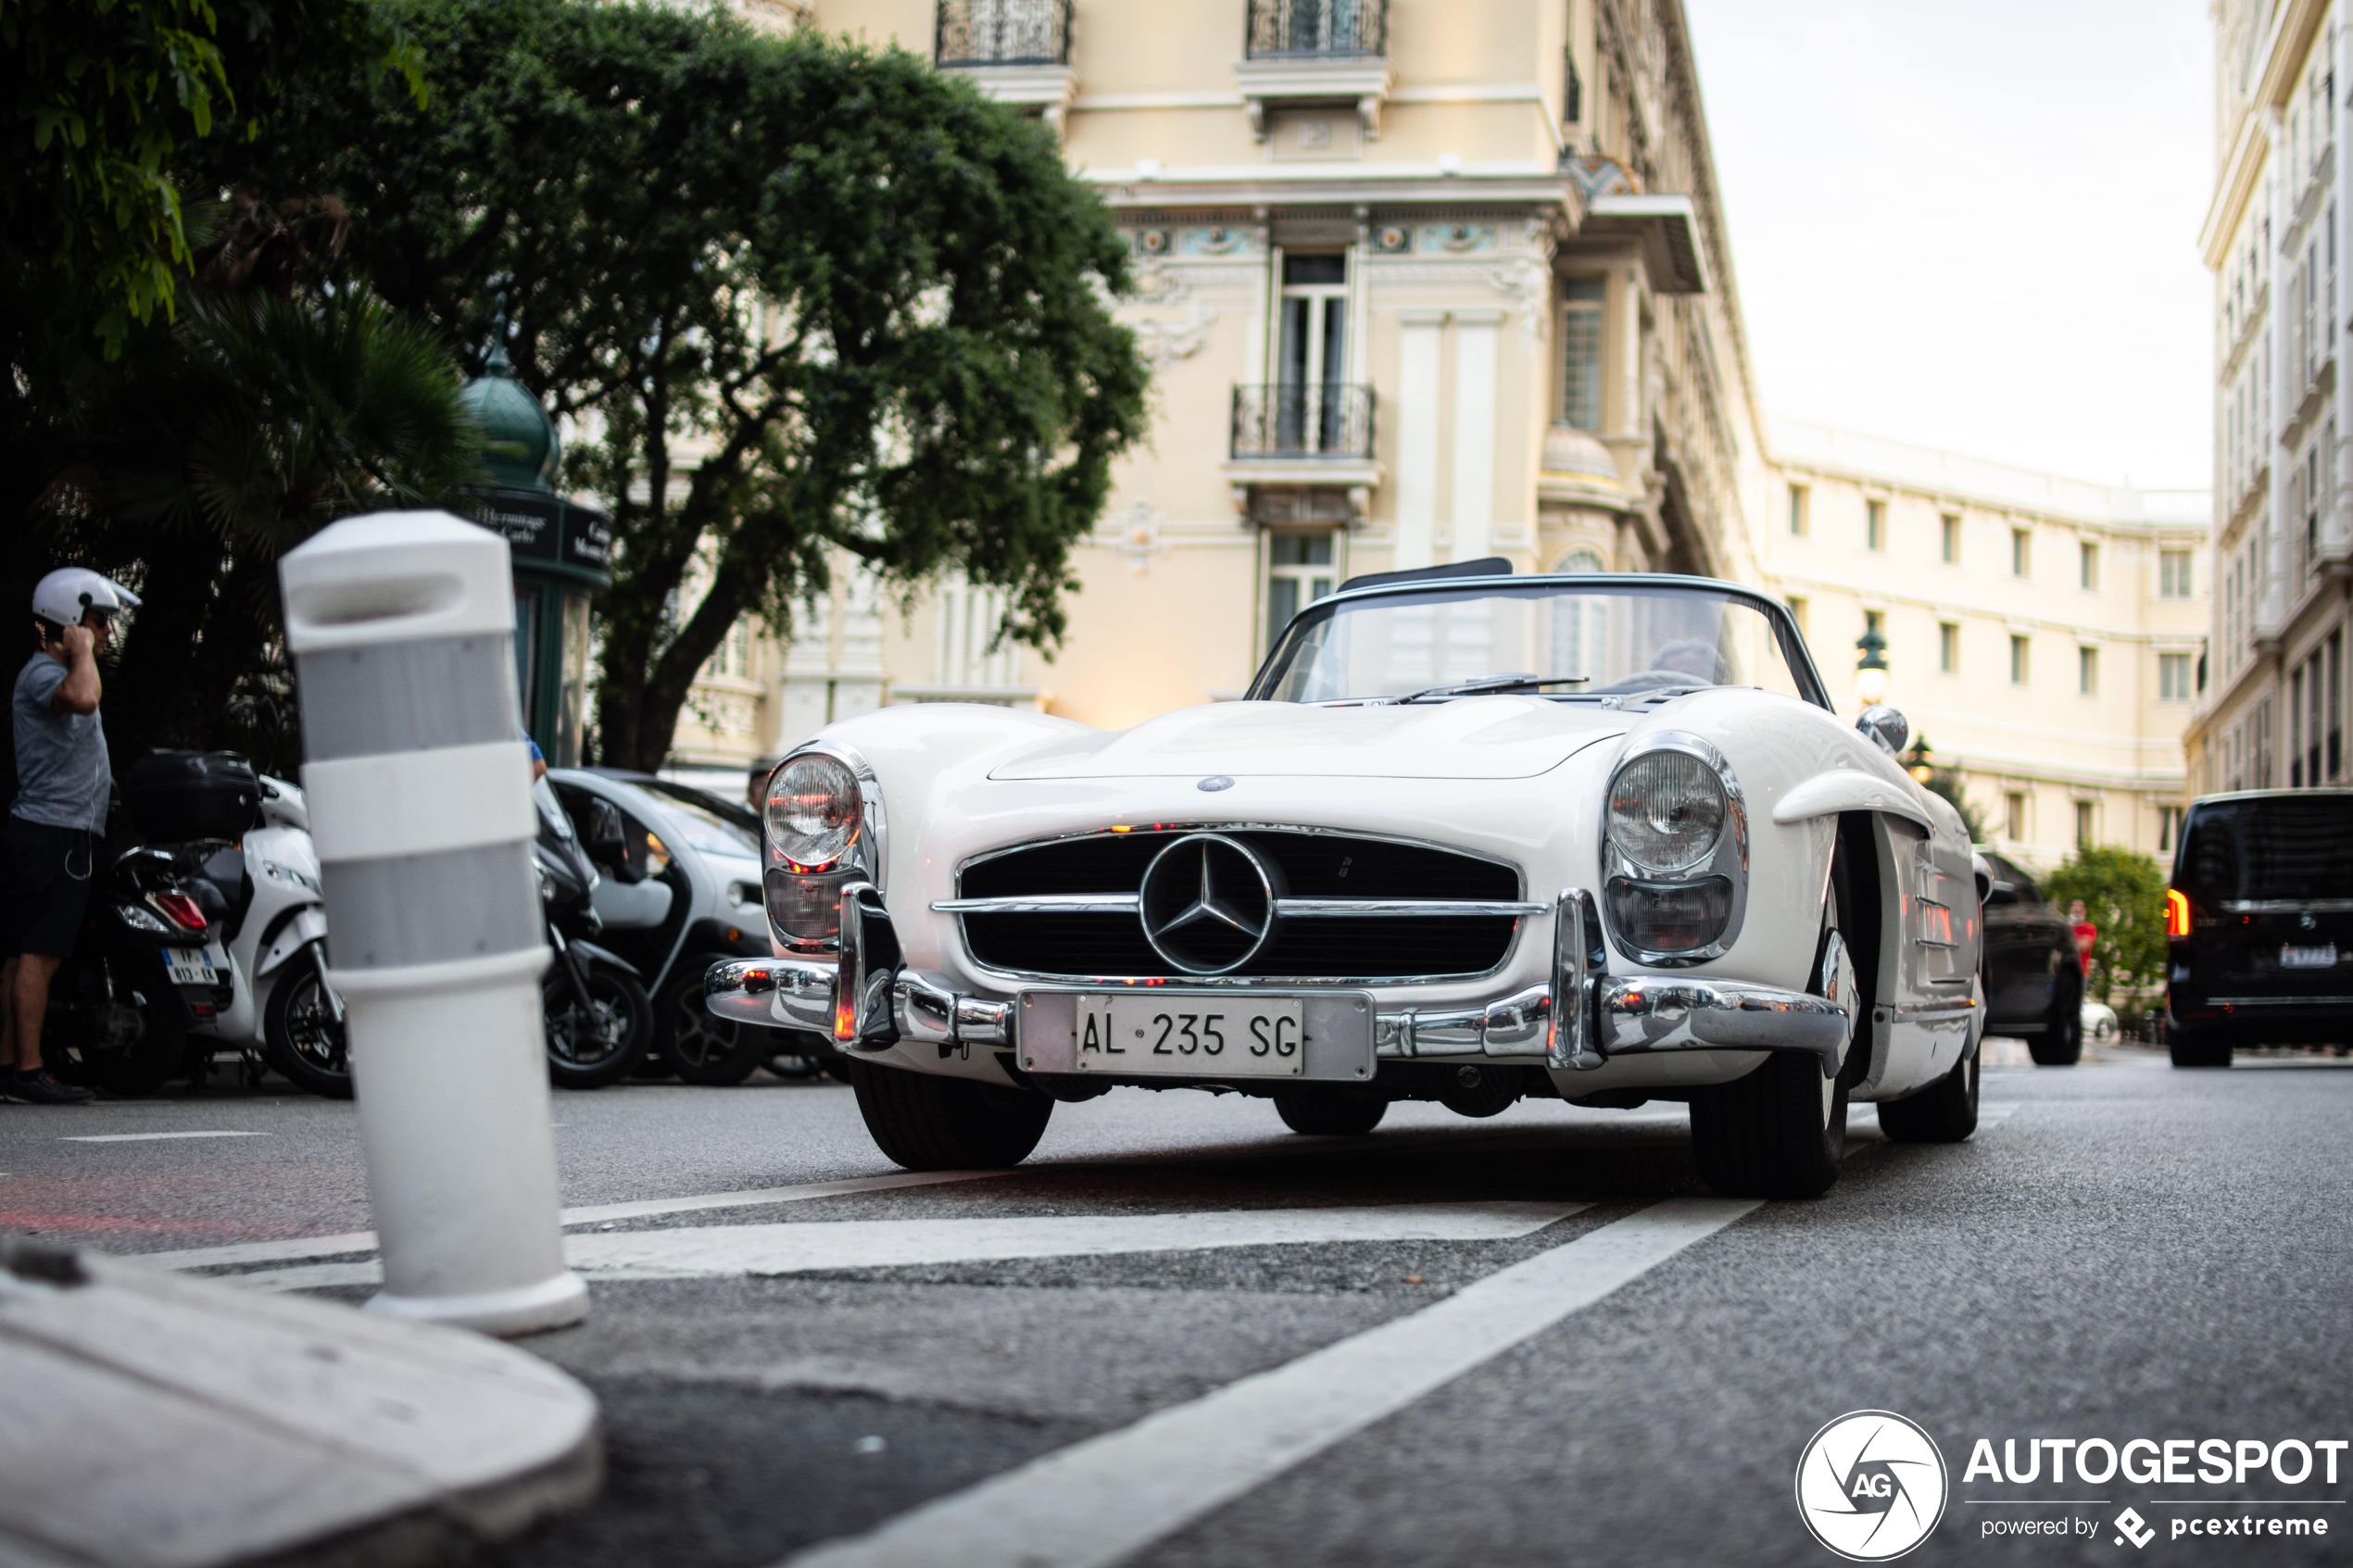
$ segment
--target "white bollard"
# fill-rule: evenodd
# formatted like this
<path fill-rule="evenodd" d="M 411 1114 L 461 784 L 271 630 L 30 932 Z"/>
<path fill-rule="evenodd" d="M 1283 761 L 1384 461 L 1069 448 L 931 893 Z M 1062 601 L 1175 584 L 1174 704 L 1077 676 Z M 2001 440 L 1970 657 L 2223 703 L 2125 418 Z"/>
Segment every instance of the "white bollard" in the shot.
<path fill-rule="evenodd" d="M 370 1310 L 511 1336 L 564 1325 L 585 1316 L 586 1287 L 563 1263 L 538 981 L 548 960 L 531 859 L 536 819 L 515 689 L 510 547 L 501 537 L 441 512 L 377 513 L 333 523 L 281 561 L 288 646 L 296 662 L 306 755 L 303 782 L 323 877 L 332 983 L 346 1003 L 356 1098 L 385 1279 Z"/>

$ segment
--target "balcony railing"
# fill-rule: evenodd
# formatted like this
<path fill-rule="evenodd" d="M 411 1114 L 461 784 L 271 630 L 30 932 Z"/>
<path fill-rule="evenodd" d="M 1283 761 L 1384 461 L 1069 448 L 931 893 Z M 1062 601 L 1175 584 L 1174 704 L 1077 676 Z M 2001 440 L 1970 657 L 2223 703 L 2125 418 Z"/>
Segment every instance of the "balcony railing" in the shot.
<path fill-rule="evenodd" d="M 1236 385 L 1233 395 L 1231 452 L 1234 458 L 1370 458 L 1373 450 L 1375 397 L 1370 385 L 1309 384 Z"/>
<path fill-rule="evenodd" d="M 1246 55 L 1252 58 L 1335 58 L 1385 56 L 1388 0 L 1248 0 Z"/>
<path fill-rule="evenodd" d="M 936 27 L 936 62 L 939 67 L 1035 66 L 1066 66 L 1069 61 L 1071 0 L 938 0 Z"/>

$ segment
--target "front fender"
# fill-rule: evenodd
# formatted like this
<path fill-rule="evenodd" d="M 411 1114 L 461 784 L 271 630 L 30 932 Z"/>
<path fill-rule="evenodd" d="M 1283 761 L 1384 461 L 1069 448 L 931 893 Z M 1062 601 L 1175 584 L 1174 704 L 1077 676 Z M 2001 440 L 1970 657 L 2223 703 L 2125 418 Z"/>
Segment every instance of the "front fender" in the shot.
<path fill-rule="evenodd" d="M 1853 812 L 1884 813 L 1906 818 L 1932 834 L 1938 825 L 1911 794 L 1887 780 L 1850 768 L 1835 768 L 1806 779 L 1790 788 L 1774 806 L 1770 816 L 1776 823 L 1787 825 L 1816 818 Z"/>
<path fill-rule="evenodd" d="M 644 975 L 635 966 L 610 950 L 590 942 L 574 939 L 568 943 L 569 949 L 585 961 L 603 964 L 617 969 L 641 983 Z"/>
<path fill-rule="evenodd" d="M 311 905 L 299 909 L 279 928 L 256 961 L 256 979 L 266 977 L 314 943 L 322 942 L 328 934 L 323 907 Z"/>

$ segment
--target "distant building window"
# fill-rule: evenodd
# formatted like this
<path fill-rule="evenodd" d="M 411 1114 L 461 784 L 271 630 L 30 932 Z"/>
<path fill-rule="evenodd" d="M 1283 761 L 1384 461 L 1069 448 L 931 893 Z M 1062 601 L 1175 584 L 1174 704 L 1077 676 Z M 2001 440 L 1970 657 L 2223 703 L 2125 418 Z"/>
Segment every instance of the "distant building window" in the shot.
<path fill-rule="evenodd" d="M 1801 636 L 1805 636 L 1808 630 L 1808 600 L 1793 596 L 1786 601 Z"/>
<path fill-rule="evenodd" d="M 1886 544 L 1886 505 L 1884 501 L 1873 499 L 1866 502 L 1866 548 L 1875 552 L 1883 551 Z"/>
<path fill-rule="evenodd" d="M 2005 794 L 2005 836 L 2014 842 L 2024 842 L 2030 837 L 2030 797 L 2023 791 L 2013 791 Z"/>
<path fill-rule="evenodd" d="M 1570 278 L 1564 282 L 1563 369 L 1561 423 L 1581 430 L 1599 431 L 1603 420 L 1603 363 L 1605 280 L 1598 277 Z"/>
<path fill-rule="evenodd" d="M 2014 634 L 2009 637 L 2010 681 L 2015 684 L 2027 684 L 2031 675 L 2031 659 L 2030 639 L 2027 635 Z"/>
<path fill-rule="evenodd" d="M 1269 562 L 1267 638 L 1270 647 L 1298 611 L 1333 592 L 1336 582 L 1334 568 L 1334 534 L 1329 532 L 1303 533 L 1270 533 L 1268 546 Z"/>
<path fill-rule="evenodd" d="M 2095 834 L 2095 804 L 2086 799 L 2074 802 L 2075 831 L 2074 841 L 2077 850 L 2085 850 L 2094 847 Z"/>
<path fill-rule="evenodd" d="M 2158 655 L 2159 700 L 2165 702 L 2186 702 L 2192 699 L 2192 681 L 2191 656 L 2186 653 L 2166 653 Z"/>
<path fill-rule="evenodd" d="M 2159 553 L 2159 596 L 2168 598 L 2186 598 L 2192 596 L 2193 587 L 2192 553 L 2186 550 L 2165 550 Z"/>
<path fill-rule="evenodd" d="M 2092 646 L 2079 646 L 2079 694 L 2086 696 L 2096 696 L 2098 687 L 2098 649 Z"/>
<path fill-rule="evenodd" d="M 2099 586 L 2100 550 L 2096 544 L 2085 542 L 2079 545 L 2079 587 L 2088 591 L 2096 591 Z"/>
<path fill-rule="evenodd" d="M 2031 550 L 2032 537 L 2029 530 L 2020 528 L 2012 530 L 2011 542 L 2011 567 L 2013 575 L 2023 578 L 2031 575 Z"/>
<path fill-rule="evenodd" d="M 1939 668 L 1941 672 L 1957 674 L 1959 659 L 1960 627 L 1956 623 L 1943 622 L 1939 626 Z"/>
<path fill-rule="evenodd" d="M 1792 483 L 1788 488 L 1788 530 L 1792 536 L 1805 536 L 1808 532 L 1810 494 L 1807 486 Z"/>
<path fill-rule="evenodd" d="M 1960 518 L 1954 514 L 1944 514 L 1940 519 L 1940 559 L 1946 564 L 1957 564 L 1959 559 L 1960 543 Z"/>
<path fill-rule="evenodd" d="M 2178 846 L 2184 813 L 2182 806 L 2165 805 L 2158 808 L 2159 826 L 2158 848 L 2160 852 L 2171 853 Z"/>

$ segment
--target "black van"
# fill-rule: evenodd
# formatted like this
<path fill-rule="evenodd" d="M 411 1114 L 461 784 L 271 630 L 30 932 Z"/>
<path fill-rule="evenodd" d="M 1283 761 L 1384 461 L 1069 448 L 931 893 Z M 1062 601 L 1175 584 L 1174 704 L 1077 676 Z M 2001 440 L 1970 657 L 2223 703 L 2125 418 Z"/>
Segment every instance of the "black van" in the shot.
<path fill-rule="evenodd" d="M 2353 1041 L 2353 790 L 2246 791 L 2194 801 L 2184 826 L 2167 897 L 2169 1039 L 2175 1066 L 2228 1066 L 2236 1045 Z"/>

